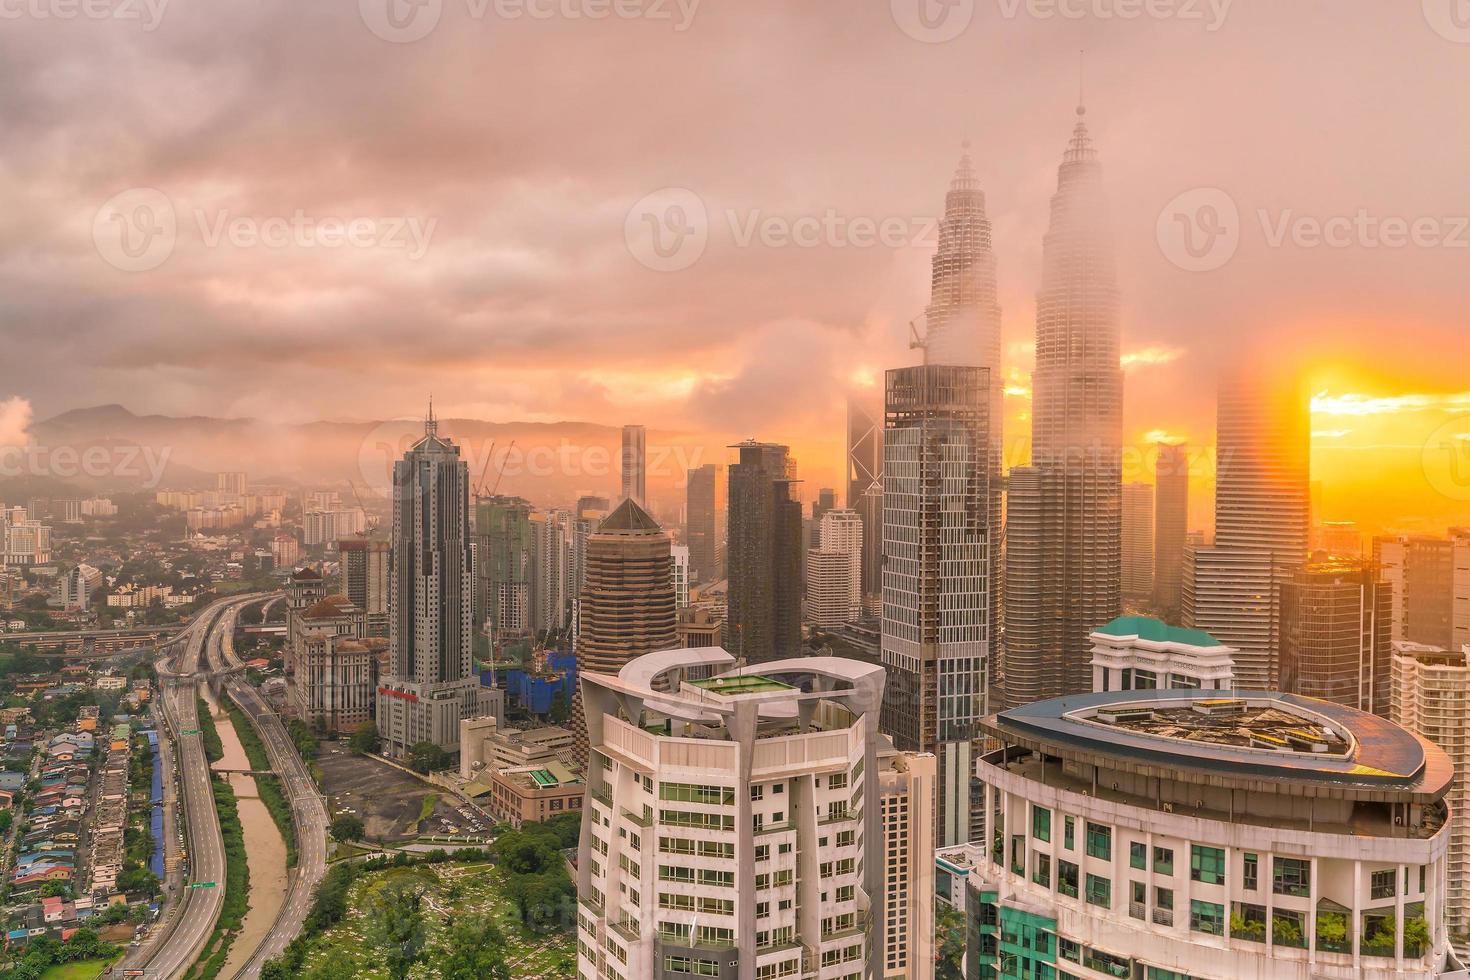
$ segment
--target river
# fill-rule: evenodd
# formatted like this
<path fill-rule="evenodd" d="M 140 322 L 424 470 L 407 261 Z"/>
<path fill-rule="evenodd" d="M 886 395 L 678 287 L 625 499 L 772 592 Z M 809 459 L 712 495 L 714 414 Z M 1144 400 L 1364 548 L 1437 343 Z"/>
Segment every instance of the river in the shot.
<path fill-rule="evenodd" d="M 249 908 L 220 976 L 231 979 L 241 970 L 270 930 L 282 906 L 288 881 L 285 842 L 267 808 L 259 798 L 255 778 L 233 772 L 227 778 L 236 795 L 250 877 Z M 217 769 L 249 769 L 250 765 L 228 713 L 221 708 L 212 692 L 205 687 L 204 693 L 223 746 L 223 758 L 213 766 Z"/>

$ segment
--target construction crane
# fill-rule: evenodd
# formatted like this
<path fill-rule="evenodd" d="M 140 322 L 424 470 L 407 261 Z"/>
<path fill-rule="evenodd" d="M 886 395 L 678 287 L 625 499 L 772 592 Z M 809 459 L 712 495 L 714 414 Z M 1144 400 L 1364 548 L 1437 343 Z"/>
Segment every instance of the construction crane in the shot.
<path fill-rule="evenodd" d="M 512 439 L 501 464 L 495 485 L 491 492 L 491 496 L 495 496 L 498 492 L 498 488 L 504 476 L 506 467 L 508 460 L 510 451 L 514 449 L 516 440 Z"/>
<path fill-rule="evenodd" d="M 358 508 L 364 515 L 368 535 L 371 534 L 377 529 L 379 522 L 379 518 L 375 515 L 369 512 L 363 503 L 358 487 L 354 481 L 349 481 L 349 484 L 352 489 Z"/>
<path fill-rule="evenodd" d="M 495 446 L 495 441 L 492 439 L 480 477 L 475 486 L 474 495 L 477 498 L 483 496 L 483 492 L 488 469 L 493 458 Z"/>

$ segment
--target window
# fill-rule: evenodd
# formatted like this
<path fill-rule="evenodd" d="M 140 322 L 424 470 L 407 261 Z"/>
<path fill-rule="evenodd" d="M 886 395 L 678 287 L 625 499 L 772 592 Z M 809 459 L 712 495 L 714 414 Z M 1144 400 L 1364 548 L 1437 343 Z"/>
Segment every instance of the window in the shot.
<path fill-rule="evenodd" d="M 732 899 L 699 898 L 698 903 L 698 911 L 703 914 L 733 915 L 735 903 Z"/>
<path fill-rule="evenodd" d="M 660 799 L 665 801 L 684 802 L 712 805 L 734 805 L 734 789 L 730 787 L 676 783 L 661 783 L 660 788 Z"/>
<path fill-rule="evenodd" d="M 834 899 L 837 902 L 852 901 L 855 897 L 855 886 L 849 885 L 840 886 L 835 890 Z"/>
<path fill-rule="evenodd" d="M 734 859 L 734 842 L 699 841 L 698 846 L 699 856 L 730 859 Z"/>
<path fill-rule="evenodd" d="M 761 801 L 764 797 L 764 786 L 760 785 L 750 785 L 750 799 L 753 801 Z"/>
<path fill-rule="evenodd" d="M 846 788 L 848 781 L 848 777 L 846 773 L 837 773 L 828 777 L 827 784 L 827 789 L 839 789 Z"/>
<path fill-rule="evenodd" d="M 1256 890 L 1258 886 L 1258 855 L 1246 852 L 1243 857 L 1243 887 L 1247 890 Z"/>
<path fill-rule="evenodd" d="M 686 812 L 685 811 L 661 809 L 659 818 L 661 823 L 673 826 L 689 827 L 698 829 L 734 831 L 734 816 Z"/>
<path fill-rule="evenodd" d="M 700 885 L 710 885 L 722 887 L 734 887 L 734 871 L 714 871 L 707 869 L 700 869 L 698 875 Z"/>
<path fill-rule="evenodd" d="M 1153 860 L 1154 872 L 1158 874 L 1173 875 L 1174 871 L 1174 855 L 1172 849 L 1155 846 L 1153 850 Z"/>
<path fill-rule="evenodd" d="M 1370 897 L 1374 900 L 1386 899 L 1395 897 L 1395 872 L 1390 870 L 1372 872 L 1371 876 L 1370 891 Z"/>
<path fill-rule="evenodd" d="M 1191 879 L 1202 883 L 1223 884 L 1225 880 L 1225 854 L 1223 849 L 1191 844 Z"/>
<path fill-rule="evenodd" d="M 1140 870 L 1147 870 L 1147 846 L 1141 842 L 1130 842 L 1130 867 Z"/>
<path fill-rule="evenodd" d="M 1091 874 L 1086 874 L 1086 902 L 1105 908 L 1111 908 L 1111 883 L 1109 879 Z"/>
<path fill-rule="evenodd" d="M 1111 860 L 1111 827 L 1087 822 L 1086 827 L 1086 852 L 1089 856 L 1105 860 Z"/>
<path fill-rule="evenodd" d="M 1040 841 L 1051 842 L 1051 810 L 1033 805 L 1032 810 L 1032 836 Z"/>
<path fill-rule="evenodd" d="M 755 903 L 755 913 L 757 918 L 761 918 L 769 916 L 770 912 L 770 906 L 768 901 L 763 901 Z"/>
<path fill-rule="evenodd" d="M 1051 859 L 1048 854 L 1037 852 L 1034 856 L 1033 882 L 1049 889 L 1051 886 Z"/>
<path fill-rule="evenodd" d="M 754 852 L 754 861 L 763 861 L 768 860 L 770 856 L 769 851 L 769 845 L 756 845 Z"/>
<path fill-rule="evenodd" d="M 855 843 L 855 831 L 843 831 L 838 833 L 836 839 L 836 846 L 840 847 L 849 846 Z"/>
<path fill-rule="evenodd" d="M 695 901 L 692 896 L 673 894 L 660 892 L 659 897 L 659 908 L 683 911 L 694 911 Z"/>
<path fill-rule="evenodd" d="M 1223 905 L 1194 899 L 1191 903 L 1190 918 L 1190 927 L 1192 931 L 1216 935 L 1224 935 L 1225 914 Z"/>
<path fill-rule="evenodd" d="M 1058 890 L 1063 894 L 1073 898 L 1078 897 L 1079 877 L 1079 869 L 1077 865 L 1061 859 L 1058 863 Z"/>
<path fill-rule="evenodd" d="M 1074 818 L 1069 815 L 1064 818 L 1064 847 L 1069 850 L 1075 849 L 1074 835 L 1075 829 L 1075 825 Z"/>
<path fill-rule="evenodd" d="M 1309 896 L 1310 891 L 1310 873 L 1311 865 L 1309 860 L 1275 857 L 1273 861 L 1273 892 L 1277 894 L 1301 897 Z M 1392 884 L 1393 872 L 1389 872 L 1391 890 Z"/>
<path fill-rule="evenodd" d="M 694 869 L 686 867 L 661 865 L 659 869 L 660 880 L 693 883 L 695 879 Z"/>
<path fill-rule="evenodd" d="M 1158 909 L 1172 911 L 1174 907 L 1174 894 L 1172 889 L 1162 888 L 1155 888 L 1155 904 Z"/>

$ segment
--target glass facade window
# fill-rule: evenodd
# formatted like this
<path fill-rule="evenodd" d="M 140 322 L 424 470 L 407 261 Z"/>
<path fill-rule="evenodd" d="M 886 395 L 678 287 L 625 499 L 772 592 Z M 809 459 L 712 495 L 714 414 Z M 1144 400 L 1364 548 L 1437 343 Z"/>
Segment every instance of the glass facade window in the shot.
<path fill-rule="evenodd" d="M 1225 910 L 1222 904 L 1193 900 L 1191 904 L 1190 915 L 1190 927 L 1192 931 L 1216 935 L 1224 935 L 1225 929 Z"/>
<path fill-rule="evenodd" d="M 1225 853 L 1223 849 L 1199 845 L 1191 845 L 1191 880 L 1199 882 L 1213 884 L 1223 884 L 1225 880 Z"/>
<path fill-rule="evenodd" d="M 1032 836 L 1038 840 L 1050 842 L 1051 838 L 1051 810 L 1033 805 L 1032 810 Z"/>
<path fill-rule="evenodd" d="M 1395 897 L 1395 872 L 1391 870 L 1372 872 L 1370 880 L 1370 897 L 1374 900 L 1386 899 Z"/>
<path fill-rule="evenodd" d="M 1154 872 L 1158 874 L 1173 875 L 1174 871 L 1174 856 L 1173 849 L 1155 846 L 1153 850 L 1153 862 Z"/>
<path fill-rule="evenodd" d="M 1111 882 L 1107 878 L 1091 874 L 1086 874 L 1086 902 L 1105 908 L 1111 908 Z"/>
<path fill-rule="evenodd" d="M 1147 846 L 1141 842 L 1134 841 L 1129 844 L 1130 850 L 1130 867 L 1139 870 L 1147 870 Z"/>
<path fill-rule="evenodd" d="M 1069 816 L 1064 816 L 1064 847 L 1068 850 L 1075 850 L 1075 822 L 1073 817 Z"/>
<path fill-rule="evenodd" d="M 1098 858 L 1102 860 L 1111 860 L 1111 847 L 1112 837 L 1111 828 L 1107 826 L 1088 822 L 1086 826 L 1087 841 L 1086 846 L 1086 852 L 1088 856 Z"/>
<path fill-rule="evenodd" d="M 1276 857 L 1273 861 L 1273 893 L 1298 897 L 1307 897 L 1310 892 L 1311 861 L 1307 860 Z M 1392 885 L 1393 872 L 1389 872 L 1390 889 Z"/>
<path fill-rule="evenodd" d="M 1078 897 L 1079 891 L 1079 869 L 1077 865 L 1061 859 L 1058 863 L 1058 891 L 1064 895 L 1074 898 Z"/>

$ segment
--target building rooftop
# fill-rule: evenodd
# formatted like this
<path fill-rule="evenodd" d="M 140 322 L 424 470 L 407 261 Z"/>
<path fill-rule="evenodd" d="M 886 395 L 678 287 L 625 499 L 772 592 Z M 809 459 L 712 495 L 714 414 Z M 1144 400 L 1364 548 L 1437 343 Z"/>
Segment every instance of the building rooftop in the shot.
<path fill-rule="evenodd" d="M 1290 782 L 1303 791 L 1356 799 L 1412 798 L 1417 803 L 1442 799 L 1453 777 L 1453 764 L 1439 748 L 1383 718 L 1337 704 L 1290 694 L 1258 692 L 1209 692 L 1133 690 L 1078 695 L 1034 703 L 987 717 L 982 723 L 984 731 L 1006 743 L 1069 760 L 1177 780 L 1258 789 Z"/>
<path fill-rule="evenodd" d="M 765 693 L 797 690 L 793 686 L 772 678 L 754 674 L 729 674 L 709 678 L 690 681 L 692 685 L 722 696 Z"/>
<path fill-rule="evenodd" d="M 1160 643 L 1166 642 L 1189 646 L 1210 648 L 1224 646 L 1206 631 L 1172 626 L 1153 618 L 1141 616 L 1119 616 L 1094 632 L 1121 638 L 1134 637 Z"/>

